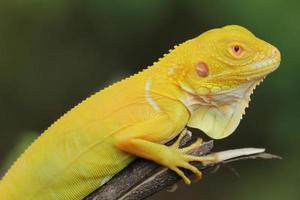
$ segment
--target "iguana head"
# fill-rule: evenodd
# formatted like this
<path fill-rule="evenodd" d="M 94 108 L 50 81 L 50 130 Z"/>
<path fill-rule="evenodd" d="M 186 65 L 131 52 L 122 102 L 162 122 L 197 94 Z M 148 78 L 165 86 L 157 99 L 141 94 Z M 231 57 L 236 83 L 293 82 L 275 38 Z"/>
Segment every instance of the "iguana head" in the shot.
<path fill-rule="evenodd" d="M 191 110 L 191 118 L 188 125 L 195 128 L 199 128 L 211 137 L 217 139 L 226 137 L 234 131 L 238 125 L 250 100 L 250 96 L 254 89 L 267 75 L 278 67 L 281 59 L 279 50 L 270 44 L 258 38 L 245 28 L 235 25 L 232 25 L 217 29 L 210 30 L 195 38 L 186 42 L 174 49 L 174 55 L 170 57 L 176 67 L 178 83 L 186 95 L 182 100 Z"/>

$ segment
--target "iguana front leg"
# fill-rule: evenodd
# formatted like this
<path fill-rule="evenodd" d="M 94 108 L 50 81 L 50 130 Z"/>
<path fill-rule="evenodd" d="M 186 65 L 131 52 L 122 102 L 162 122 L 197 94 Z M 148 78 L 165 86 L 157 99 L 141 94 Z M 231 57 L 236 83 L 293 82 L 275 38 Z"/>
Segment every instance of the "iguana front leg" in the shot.
<path fill-rule="evenodd" d="M 186 176 L 180 168 L 184 168 L 190 170 L 199 177 L 201 177 L 201 172 L 197 168 L 190 164 L 191 161 L 196 161 L 200 162 L 213 161 L 215 157 L 209 156 L 198 157 L 196 156 L 188 155 L 189 151 L 201 142 L 200 140 L 196 141 L 195 143 L 188 147 L 180 149 L 179 146 L 179 142 L 180 138 L 171 146 L 166 146 L 162 144 L 159 144 L 160 141 L 171 136 L 174 132 L 179 130 L 174 129 L 174 123 L 180 126 L 184 126 L 183 122 L 186 120 L 173 122 L 168 115 L 162 115 L 160 116 L 142 123 L 138 124 L 126 129 L 115 135 L 115 139 L 114 141 L 117 147 L 122 150 L 136 156 L 151 160 L 159 164 L 163 165 L 176 172 L 180 176 L 181 176 L 187 185 L 191 183 L 190 179 Z"/>

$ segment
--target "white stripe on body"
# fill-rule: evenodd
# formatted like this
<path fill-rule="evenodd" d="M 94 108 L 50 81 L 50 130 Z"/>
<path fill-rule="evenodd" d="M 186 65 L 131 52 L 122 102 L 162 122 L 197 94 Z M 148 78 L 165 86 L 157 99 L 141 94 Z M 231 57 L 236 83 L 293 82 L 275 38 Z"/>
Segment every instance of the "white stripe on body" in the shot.
<path fill-rule="evenodd" d="M 151 105 L 154 110 L 159 111 L 160 111 L 160 109 L 156 102 L 153 99 L 150 95 L 151 84 L 151 80 L 150 79 L 146 82 L 145 87 L 145 98 L 147 102 Z"/>

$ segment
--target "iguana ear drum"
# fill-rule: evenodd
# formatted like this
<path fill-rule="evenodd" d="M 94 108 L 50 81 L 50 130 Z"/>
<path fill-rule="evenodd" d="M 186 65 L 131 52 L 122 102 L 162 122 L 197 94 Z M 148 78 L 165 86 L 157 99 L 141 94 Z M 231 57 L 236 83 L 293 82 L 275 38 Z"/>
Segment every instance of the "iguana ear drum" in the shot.
<path fill-rule="evenodd" d="M 197 64 L 195 65 L 197 74 L 201 77 L 207 77 L 209 74 L 209 70 L 208 65 L 204 62 L 197 62 L 199 63 L 195 63 Z"/>

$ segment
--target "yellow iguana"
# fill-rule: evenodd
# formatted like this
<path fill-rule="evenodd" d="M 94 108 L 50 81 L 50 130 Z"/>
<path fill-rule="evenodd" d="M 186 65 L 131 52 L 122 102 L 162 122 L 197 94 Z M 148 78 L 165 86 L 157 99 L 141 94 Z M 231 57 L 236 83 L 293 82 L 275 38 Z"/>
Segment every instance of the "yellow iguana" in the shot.
<path fill-rule="evenodd" d="M 81 199 L 100 186 L 121 170 L 136 157 L 140 157 L 151 160 L 165 166 L 174 171 L 189 185 L 190 181 L 179 168 L 189 169 L 200 177 L 202 173 L 188 162 L 193 161 L 204 162 L 214 160 L 213 156 L 196 157 L 186 154 L 190 149 L 199 144 L 201 140 L 183 149 L 179 149 L 177 143 L 170 147 L 163 145 L 166 141 L 172 140 L 186 126 L 198 128 L 214 139 L 220 139 L 228 136 L 236 129 L 250 100 L 250 95 L 254 89 L 267 75 L 278 67 L 281 59 L 278 49 L 266 42 L 256 37 L 245 28 L 236 25 L 232 25 L 208 31 L 193 39 L 187 41 L 177 46 L 152 66 L 137 74 L 121 81 L 91 96 L 65 114 L 52 125 L 20 156 L 0 182 L 0 200 L 31 200 L 35 199 L 52 200 L 66 200 Z"/>

